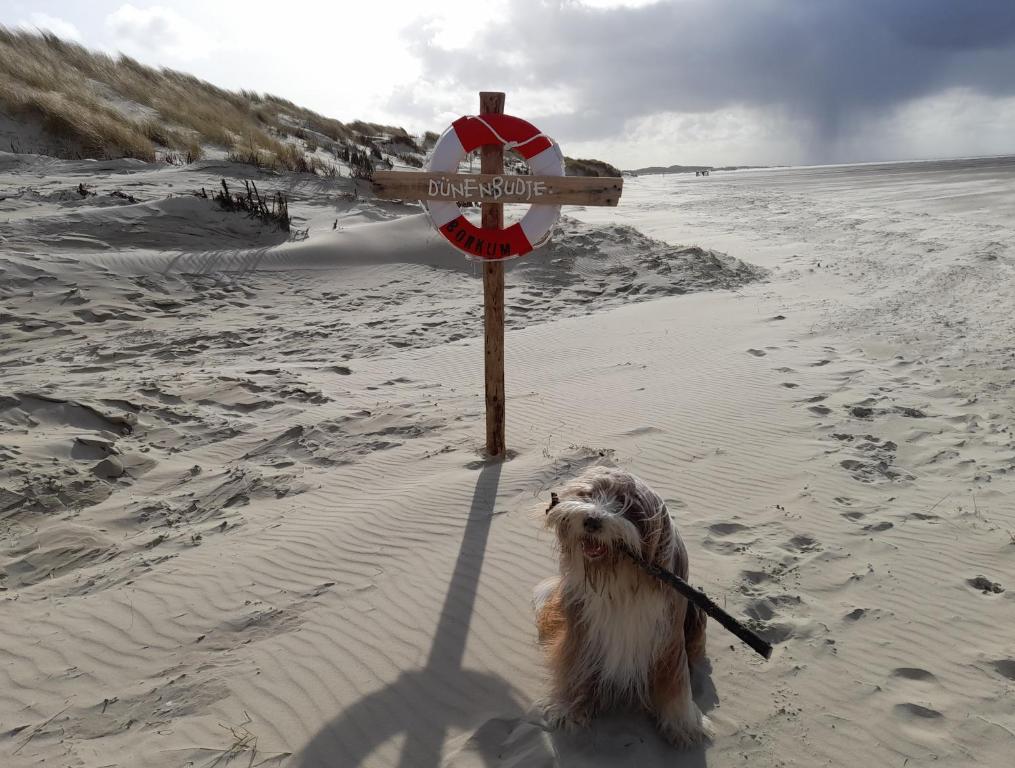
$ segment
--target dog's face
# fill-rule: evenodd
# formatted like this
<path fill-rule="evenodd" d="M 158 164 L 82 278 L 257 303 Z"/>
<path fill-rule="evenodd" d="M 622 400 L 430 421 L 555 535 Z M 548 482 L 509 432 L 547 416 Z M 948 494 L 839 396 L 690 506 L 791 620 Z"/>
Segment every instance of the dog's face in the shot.
<path fill-rule="evenodd" d="M 564 570 L 588 573 L 615 566 L 622 549 L 626 548 L 651 562 L 664 559 L 669 556 L 672 543 L 672 526 L 663 500 L 638 478 L 622 470 L 604 467 L 593 467 L 561 489 L 558 502 L 546 513 L 546 524 L 556 531 L 561 550 L 561 563 Z"/>

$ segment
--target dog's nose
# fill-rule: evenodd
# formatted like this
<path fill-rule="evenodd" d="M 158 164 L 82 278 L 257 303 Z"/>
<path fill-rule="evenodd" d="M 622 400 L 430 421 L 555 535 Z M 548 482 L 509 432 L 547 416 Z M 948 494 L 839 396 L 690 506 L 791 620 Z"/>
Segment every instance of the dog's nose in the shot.
<path fill-rule="evenodd" d="M 602 520 L 598 517 L 589 516 L 584 519 L 584 528 L 586 531 L 591 533 L 600 531 L 602 527 Z"/>

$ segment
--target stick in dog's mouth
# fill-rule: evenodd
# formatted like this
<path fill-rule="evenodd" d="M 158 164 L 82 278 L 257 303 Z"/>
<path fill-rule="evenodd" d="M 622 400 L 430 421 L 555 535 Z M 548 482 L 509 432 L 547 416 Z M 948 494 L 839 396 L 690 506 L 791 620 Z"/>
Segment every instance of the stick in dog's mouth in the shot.
<path fill-rule="evenodd" d="M 771 644 L 723 610 L 702 592 L 692 587 L 684 580 L 663 568 L 648 563 L 637 553 L 624 544 L 619 544 L 617 550 L 625 555 L 636 565 L 651 575 L 675 589 L 681 594 L 766 659 L 770 659 L 772 652 Z M 580 541 L 583 554 L 590 562 L 598 560 L 612 550 L 611 546 L 591 537 L 583 536 Z M 560 501 L 557 493 L 552 491 L 550 503 L 546 510 L 547 515 Z"/>

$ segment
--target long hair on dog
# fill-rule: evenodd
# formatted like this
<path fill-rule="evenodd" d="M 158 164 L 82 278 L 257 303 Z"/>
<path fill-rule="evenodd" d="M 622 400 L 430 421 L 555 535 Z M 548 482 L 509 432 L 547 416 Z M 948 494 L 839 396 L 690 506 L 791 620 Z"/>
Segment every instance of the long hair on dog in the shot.
<path fill-rule="evenodd" d="M 556 531 L 561 575 L 540 583 L 535 592 L 538 634 L 551 672 L 551 689 L 546 709 L 547 720 L 554 727 L 584 726 L 600 710 L 615 704 L 634 703 L 652 713 L 663 736 L 676 745 L 692 744 L 712 736 L 710 723 L 692 700 L 689 663 L 704 657 L 706 616 L 685 598 L 641 570 L 620 550 L 625 547 L 686 579 L 688 574 L 688 555 L 663 501 L 645 482 L 625 470 L 594 466 L 566 485 L 559 493 L 559 502 L 546 513 L 546 525 Z"/>

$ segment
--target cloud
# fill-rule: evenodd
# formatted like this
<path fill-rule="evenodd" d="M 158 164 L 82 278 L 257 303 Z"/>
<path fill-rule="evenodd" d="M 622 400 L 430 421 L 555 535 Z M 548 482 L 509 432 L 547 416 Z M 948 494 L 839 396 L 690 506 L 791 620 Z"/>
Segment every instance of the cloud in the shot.
<path fill-rule="evenodd" d="M 50 32 L 61 38 L 81 42 L 83 37 L 75 25 L 63 19 L 39 12 L 33 12 L 28 19 L 19 23 L 19 27 L 33 31 L 37 30 Z"/>
<path fill-rule="evenodd" d="M 582 141 L 566 140 L 565 149 L 569 156 L 605 158 L 624 168 L 631 168 L 678 163 L 688 165 L 728 164 L 735 165 L 799 163 L 807 160 L 806 149 L 799 138 L 805 128 L 797 120 L 770 110 L 736 107 L 707 112 L 685 113 L 668 111 L 627 120 L 617 137 Z"/>
<path fill-rule="evenodd" d="M 105 23 L 108 30 L 114 37 L 115 46 L 126 52 L 147 59 L 162 57 L 187 61 L 204 56 L 212 46 L 212 40 L 200 27 L 171 8 L 157 5 L 140 8 L 128 3 L 121 6 L 106 17 Z"/>
<path fill-rule="evenodd" d="M 909 104 L 949 90 L 962 89 L 991 99 L 1015 95 L 1015 1 L 981 0 L 960 3 L 953 0 L 769 0 L 678 0 L 634 7 L 595 8 L 566 1 L 513 0 L 501 22 L 487 25 L 468 54 L 438 45 L 423 27 L 409 32 L 408 41 L 423 67 L 418 92 L 436 85 L 465 93 L 490 87 L 491 82 L 510 92 L 512 104 L 542 93 L 563 92 L 562 107 L 538 114 L 540 128 L 579 142 L 615 139 L 631 121 L 662 114 L 709 115 L 727 110 L 772 113 L 794 125 L 804 156 L 827 160 L 863 126 L 882 121 Z"/>

